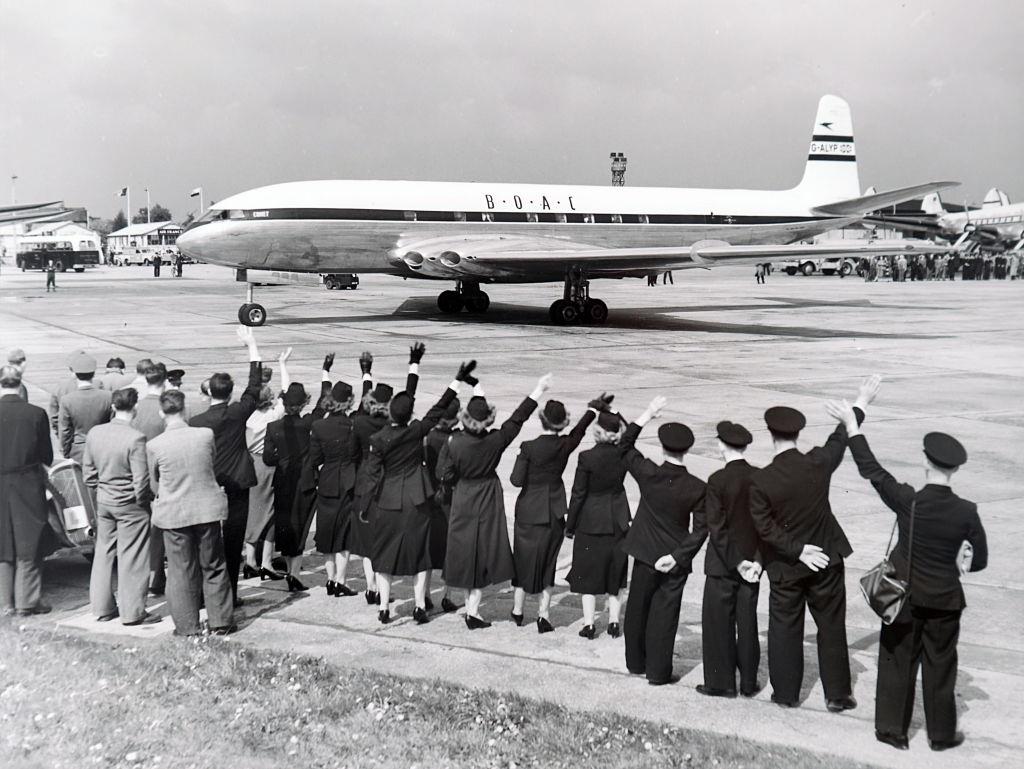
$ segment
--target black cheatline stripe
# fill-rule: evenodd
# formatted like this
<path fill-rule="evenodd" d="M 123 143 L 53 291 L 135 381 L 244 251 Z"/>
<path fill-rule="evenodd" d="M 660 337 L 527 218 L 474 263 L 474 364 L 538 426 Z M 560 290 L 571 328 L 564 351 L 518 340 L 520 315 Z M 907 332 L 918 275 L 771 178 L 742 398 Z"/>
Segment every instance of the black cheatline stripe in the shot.
<path fill-rule="evenodd" d="M 285 209 L 254 209 L 260 216 L 253 216 L 253 210 L 242 211 L 244 219 L 227 217 L 226 221 L 299 220 L 402 221 L 422 223 L 436 222 L 551 223 L 559 223 L 559 216 L 565 216 L 565 223 L 578 224 L 586 223 L 635 225 L 640 224 L 690 224 L 719 225 L 800 223 L 828 219 L 834 217 L 707 214 L 649 214 L 644 222 L 642 215 L 632 214 L 617 215 L 604 213 L 594 214 L 578 213 L 556 214 L 548 212 L 491 212 L 413 211 L 378 209 L 290 208 Z M 822 156 L 827 160 L 849 160 L 845 157 Z"/>
<path fill-rule="evenodd" d="M 855 162 L 857 158 L 853 155 L 812 154 L 809 154 L 807 159 L 810 160 L 824 161 Z"/>
<path fill-rule="evenodd" d="M 838 136 L 818 135 L 816 134 L 812 136 L 812 141 L 823 142 L 853 142 L 854 138 L 852 135 L 848 136 Z"/>

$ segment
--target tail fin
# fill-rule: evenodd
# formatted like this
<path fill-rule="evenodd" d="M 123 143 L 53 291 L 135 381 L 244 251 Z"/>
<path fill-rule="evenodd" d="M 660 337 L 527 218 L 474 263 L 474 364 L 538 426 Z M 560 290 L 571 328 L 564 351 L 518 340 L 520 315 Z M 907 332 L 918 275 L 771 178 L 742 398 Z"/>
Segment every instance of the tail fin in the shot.
<path fill-rule="evenodd" d="M 1003 191 L 997 188 L 992 188 L 986 193 L 981 207 L 986 208 L 1010 205 L 1010 201 L 1008 195 Z"/>
<path fill-rule="evenodd" d="M 813 206 L 857 197 L 860 193 L 850 108 L 846 101 L 835 95 L 825 95 L 819 101 L 804 175 L 797 188 Z"/>
<path fill-rule="evenodd" d="M 938 193 L 933 193 L 923 197 L 921 204 L 921 209 L 924 213 L 940 215 L 946 213 L 940 197 Z"/>

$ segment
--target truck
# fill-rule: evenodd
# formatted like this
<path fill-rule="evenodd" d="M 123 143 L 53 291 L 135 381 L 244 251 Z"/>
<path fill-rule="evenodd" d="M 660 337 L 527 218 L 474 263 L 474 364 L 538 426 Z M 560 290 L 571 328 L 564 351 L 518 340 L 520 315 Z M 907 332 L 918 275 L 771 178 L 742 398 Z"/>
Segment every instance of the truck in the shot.
<path fill-rule="evenodd" d="M 856 269 L 858 260 L 851 257 L 836 257 L 816 260 L 809 259 L 797 260 L 789 260 L 781 263 L 780 269 L 789 275 L 795 275 L 799 272 L 807 277 L 818 272 L 827 276 L 838 274 L 845 276 L 852 274 Z"/>
<path fill-rule="evenodd" d="M 63 272 L 70 270 L 77 272 L 83 272 L 87 266 L 96 266 L 100 264 L 100 251 L 96 244 L 88 240 L 81 241 L 77 244 L 73 241 L 53 236 L 26 236 L 19 239 L 15 265 L 22 270 L 45 270 L 47 263 L 51 260 L 55 261 L 58 271 Z"/>
<path fill-rule="evenodd" d="M 111 254 L 111 263 L 117 266 L 149 266 L 155 263 L 158 258 L 162 265 L 171 265 L 177 253 L 177 249 L 173 246 L 142 246 L 138 247 L 128 247 L 123 251 Z"/>

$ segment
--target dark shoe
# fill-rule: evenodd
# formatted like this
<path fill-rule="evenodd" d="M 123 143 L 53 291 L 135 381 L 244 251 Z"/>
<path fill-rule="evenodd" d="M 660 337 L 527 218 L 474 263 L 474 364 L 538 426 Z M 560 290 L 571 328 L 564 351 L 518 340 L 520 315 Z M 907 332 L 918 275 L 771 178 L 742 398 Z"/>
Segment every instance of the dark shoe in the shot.
<path fill-rule="evenodd" d="M 791 708 L 795 708 L 799 706 L 799 702 L 795 701 L 785 700 L 781 698 L 774 694 L 771 694 L 771 700 L 772 702 L 783 707 Z"/>
<path fill-rule="evenodd" d="M 269 580 L 278 581 L 282 579 L 285 579 L 286 575 L 276 571 L 264 568 L 260 568 L 258 572 L 261 581 L 265 581 Z"/>
<path fill-rule="evenodd" d="M 740 690 L 740 694 L 745 697 L 750 698 L 754 697 L 763 689 L 763 685 L 759 684 L 755 684 L 753 688 L 745 688 L 741 686 Z"/>
<path fill-rule="evenodd" d="M 929 740 L 929 746 L 934 751 L 942 751 L 958 747 L 965 741 L 965 735 L 961 732 L 956 732 L 951 740 Z"/>
<path fill-rule="evenodd" d="M 837 713 L 853 709 L 857 707 L 857 700 L 852 696 L 848 696 L 842 698 L 827 700 L 826 706 L 829 712 Z"/>
<path fill-rule="evenodd" d="M 524 614 L 516 614 L 514 611 L 509 614 L 517 626 L 522 626 L 524 621 Z"/>
<path fill-rule="evenodd" d="M 245 600 L 240 597 L 235 597 L 233 603 L 234 608 L 239 608 L 245 605 Z"/>
<path fill-rule="evenodd" d="M 538 633 L 544 633 L 553 632 L 555 628 L 553 626 L 548 619 L 540 616 L 537 620 L 537 625 Z"/>
<path fill-rule="evenodd" d="M 875 731 L 875 736 L 878 741 L 889 745 L 899 750 L 909 750 L 909 743 L 907 735 L 898 735 Z"/>
<path fill-rule="evenodd" d="M 668 679 L 657 681 L 652 680 L 648 680 L 648 684 L 652 686 L 656 686 L 671 685 L 677 683 L 681 680 L 681 676 L 677 674 L 672 674 Z"/>
<path fill-rule="evenodd" d="M 335 597 L 349 597 L 357 595 L 357 591 L 342 583 L 335 582 Z"/>
<path fill-rule="evenodd" d="M 418 624 L 425 624 L 430 621 L 425 608 L 416 607 L 412 615 L 414 620 Z"/>
<path fill-rule="evenodd" d="M 454 613 L 461 607 L 452 601 L 446 596 L 442 598 L 441 607 L 443 612 L 448 613 Z"/>
<path fill-rule="evenodd" d="M 428 612 L 432 611 L 435 607 L 430 597 L 428 595 L 425 599 L 425 610 Z"/>
<path fill-rule="evenodd" d="M 303 584 L 299 579 L 289 574 L 285 575 L 288 591 L 289 592 L 296 592 L 307 591 L 308 587 Z"/>
<path fill-rule="evenodd" d="M 26 609 L 15 609 L 15 616 L 24 617 L 36 615 L 46 614 L 52 611 L 52 607 L 48 605 L 40 603 L 33 607 Z"/>
<path fill-rule="evenodd" d="M 231 634 L 238 631 L 238 624 L 232 624 L 226 626 L 212 627 L 208 630 L 211 635 L 224 636 Z"/>
<path fill-rule="evenodd" d="M 97 619 L 98 622 L 108 622 L 119 617 L 119 612 L 116 608 L 114 611 L 109 613 L 98 616 Z"/>
<path fill-rule="evenodd" d="M 261 570 L 255 568 L 247 564 L 243 564 L 242 577 L 244 579 L 253 579 L 260 575 Z"/>
<path fill-rule="evenodd" d="M 647 671 L 643 670 L 636 670 L 627 668 L 627 672 L 628 671 L 630 675 L 645 675 Z"/>
<path fill-rule="evenodd" d="M 336 591 L 337 583 L 332 580 L 328 580 L 325 584 L 325 588 L 328 595 L 332 597 L 336 595 Z"/>
<path fill-rule="evenodd" d="M 700 684 L 696 686 L 696 691 L 703 695 L 712 697 L 731 698 L 735 698 L 737 695 L 735 690 L 719 689 Z"/>
<path fill-rule="evenodd" d="M 579 631 L 578 635 L 589 640 L 593 640 L 595 637 L 595 629 L 593 625 L 586 625 Z"/>
<path fill-rule="evenodd" d="M 123 622 L 123 626 L 135 626 L 155 624 L 162 621 L 162 616 L 146 612 L 140 619 L 132 621 Z"/>
<path fill-rule="evenodd" d="M 369 605 L 379 605 L 379 594 L 375 591 L 370 591 L 368 590 L 364 592 L 365 601 Z"/>
<path fill-rule="evenodd" d="M 391 620 L 390 613 L 388 609 L 378 610 L 378 619 L 381 624 L 389 624 Z"/>
<path fill-rule="evenodd" d="M 489 628 L 493 624 L 478 617 L 470 615 L 466 615 L 465 620 L 468 629 L 472 630 Z"/>
<path fill-rule="evenodd" d="M 621 631 L 619 623 L 609 623 L 607 630 L 607 635 L 613 638 L 617 638 L 621 636 Z"/>

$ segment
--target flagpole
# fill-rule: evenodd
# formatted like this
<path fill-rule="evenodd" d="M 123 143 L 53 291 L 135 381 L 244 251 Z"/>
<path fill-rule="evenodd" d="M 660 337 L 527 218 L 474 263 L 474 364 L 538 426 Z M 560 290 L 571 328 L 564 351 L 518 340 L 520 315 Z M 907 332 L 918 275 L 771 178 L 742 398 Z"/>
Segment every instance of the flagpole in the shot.
<path fill-rule="evenodd" d="M 147 203 L 147 224 L 151 223 L 150 214 L 150 191 L 148 187 L 145 188 L 146 193 Z"/>
<path fill-rule="evenodd" d="M 130 227 L 132 223 L 132 219 L 130 197 L 130 185 L 126 187 L 126 201 L 127 209 L 126 226 Z"/>

